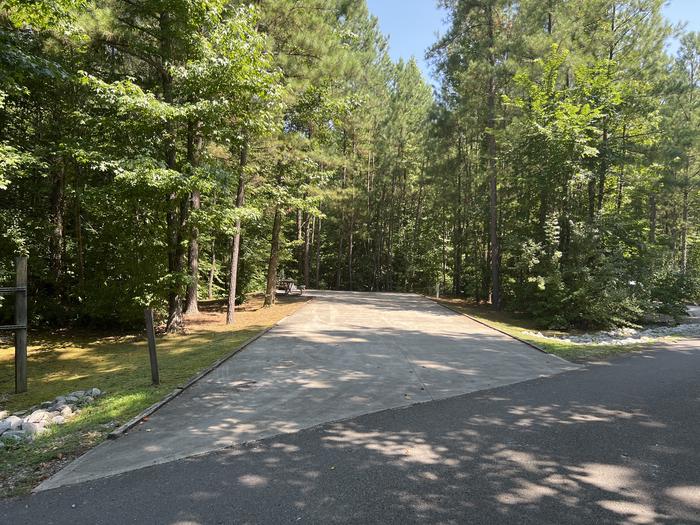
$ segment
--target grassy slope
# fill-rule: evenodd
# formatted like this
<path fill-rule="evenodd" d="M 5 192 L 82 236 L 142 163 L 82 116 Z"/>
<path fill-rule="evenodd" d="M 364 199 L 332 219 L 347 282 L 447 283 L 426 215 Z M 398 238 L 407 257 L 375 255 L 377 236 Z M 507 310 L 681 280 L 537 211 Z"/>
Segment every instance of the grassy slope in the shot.
<path fill-rule="evenodd" d="M 98 387 L 107 394 L 62 427 L 57 427 L 31 444 L 0 450 L 0 497 L 25 493 L 39 481 L 59 469 L 64 463 L 103 440 L 114 427 L 126 421 L 250 338 L 300 307 L 304 300 L 283 298 L 274 308 L 261 309 L 261 298 L 255 298 L 237 312 L 236 325 L 232 328 L 225 326 L 223 312 L 213 304 L 200 314 L 189 319 L 187 333 L 159 337 L 157 343 L 161 384 L 157 387 L 150 386 L 150 372 L 146 340 L 140 336 L 108 336 L 83 333 L 30 334 L 28 393 L 12 395 L 14 385 L 14 350 L 0 341 L 0 410 L 18 411 L 76 390 Z"/>
<path fill-rule="evenodd" d="M 518 318 L 508 313 L 495 311 L 486 306 L 471 304 L 460 299 L 448 298 L 441 298 L 438 302 L 455 310 L 468 315 L 484 323 L 520 339 L 536 345 L 545 351 L 573 362 L 584 362 L 612 357 L 624 353 L 639 350 L 647 346 L 643 343 L 623 346 L 605 345 L 582 345 L 542 338 L 526 333 L 530 331 L 539 331 L 548 335 L 559 334 L 559 332 L 539 330 L 527 319 Z"/>

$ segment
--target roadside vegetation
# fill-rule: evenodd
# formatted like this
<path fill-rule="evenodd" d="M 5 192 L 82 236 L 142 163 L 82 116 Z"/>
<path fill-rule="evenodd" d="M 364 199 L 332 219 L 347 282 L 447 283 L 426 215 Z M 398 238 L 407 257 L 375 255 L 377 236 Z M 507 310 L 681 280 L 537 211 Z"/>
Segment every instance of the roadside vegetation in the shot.
<path fill-rule="evenodd" d="M 487 305 L 478 305 L 473 302 L 458 298 L 443 297 L 436 301 L 457 312 L 465 314 L 485 324 L 526 342 L 530 343 L 544 351 L 563 358 L 571 362 L 582 363 L 610 358 L 627 353 L 642 350 L 649 347 L 654 343 L 642 343 L 621 345 L 605 344 L 579 344 L 561 340 L 554 340 L 550 338 L 539 337 L 534 333 L 540 333 L 547 336 L 563 336 L 570 335 L 578 331 L 541 330 L 535 322 L 530 318 L 503 311 L 498 311 Z"/>
<path fill-rule="evenodd" d="M 239 309 L 235 329 L 225 325 L 225 312 L 220 303 L 204 303 L 201 313 L 188 318 L 188 328 L 184 333 L 163 335 L 156 340 L 161 381 L 160 386 L 152 386 L 146 340 L 142 335 L 108 335 L 84 332 L 80 334 L 65 332 L 31 334 L 29 358 L 30 377 L 28 393 L 8 396 L 13 387 L 13 347 L 0 340 L 0 410 L 21 411 L 57 396 L 98 385 L 106 394 L 61 426 L 52 426 L 50 431 L 31 442 L 0 447 L 0 496 L 18 495 L 25 492 L 73 458 L 105 439 L 108 433 L 154 403 L 220 358 L 227 355 L 249 339 L 293 312 L 305 302 L 305 298 L 284 298 L 271 308 L 262 310 L 263 297 L 252 298 Z"/>

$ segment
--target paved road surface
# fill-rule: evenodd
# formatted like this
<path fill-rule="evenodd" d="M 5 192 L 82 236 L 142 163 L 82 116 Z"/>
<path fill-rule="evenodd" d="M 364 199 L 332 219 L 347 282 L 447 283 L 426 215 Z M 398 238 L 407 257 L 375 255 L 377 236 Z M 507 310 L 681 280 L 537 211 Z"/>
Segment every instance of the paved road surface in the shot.
<path fill-rule="evenodd" d="M 411 405 L 545 376 L 576 368 L 573 364 L 548 355 L 452 312 L 425 298 L 412 294 L 377 294 L 342 292 L 317 292 L 314 300 L 152 416 L 149 421 L 122 438 L 100 445 L 41 485 L 42 490 L 110 475 L 225 448 L 232 445 L 299 430 L 320 424 L 386 409 Z"/>
<path fill-rule="evenodd" d="M 75 486 L 66 486 L 14 501 L 0 503 L 0 520 L 4 523 L 89 524 L 342 523 L 607 524 L 700 524 L 700 343 L 680 344 L 551 377 L 404 408 L 388 410 L 193 458 L 173 462 Z"/>

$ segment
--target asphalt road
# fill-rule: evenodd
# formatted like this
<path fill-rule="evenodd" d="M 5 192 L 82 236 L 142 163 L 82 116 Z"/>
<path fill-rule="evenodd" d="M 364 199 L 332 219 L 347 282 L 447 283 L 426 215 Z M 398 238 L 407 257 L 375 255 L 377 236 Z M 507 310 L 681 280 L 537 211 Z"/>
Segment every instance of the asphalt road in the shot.
<path fill-rule="evenodd" d="M 0 522 L 16 524 L 189 523 L 548 523 L 700 523 L 700 345 L 696 342 L 636 355 L 546 378 L 398 409 L 387 410 L 225 450 L 0 503 Z"/>

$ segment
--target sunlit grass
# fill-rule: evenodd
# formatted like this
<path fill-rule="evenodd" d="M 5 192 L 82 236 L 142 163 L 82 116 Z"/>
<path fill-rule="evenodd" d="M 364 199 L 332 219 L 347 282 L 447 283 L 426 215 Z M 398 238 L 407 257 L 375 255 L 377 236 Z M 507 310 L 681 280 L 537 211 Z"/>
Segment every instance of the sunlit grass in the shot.
<path fill-rule="evenodd" d="M 51 334 L 31 333 L 28 364 L 28 392 L 14 395 L 14 348 L 5 342 L 0 342 L 0 410 L 18 411 L 73 391 L 97 387 L 107 394 L 61 427 L 55 427 L 32 443 L 0 450 L 0 495 L 21 494 L 58 469 L 61 464 L 103 440 L 114 427 L 125 422 L 222 357 L 228 354 L 249 339 L 299 308 L 304 301 L 297 299 L 284 299 L 273 308 L 261 308 L 260 298 L 252 299 L 237 315 L 234 327 L 224 325 L 222 311 L 213 304 L 201 314 L 189 320 L 187 333 L 157 337 L 157 346 L 161 385 L 152 387 L 147 344 L 143 336 L 64 332 Z"/>

